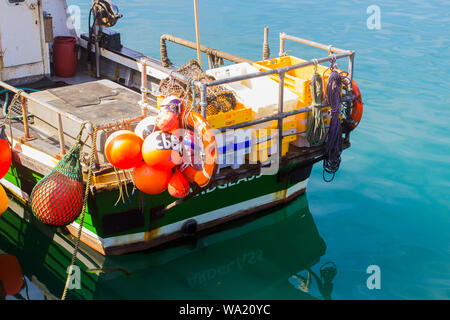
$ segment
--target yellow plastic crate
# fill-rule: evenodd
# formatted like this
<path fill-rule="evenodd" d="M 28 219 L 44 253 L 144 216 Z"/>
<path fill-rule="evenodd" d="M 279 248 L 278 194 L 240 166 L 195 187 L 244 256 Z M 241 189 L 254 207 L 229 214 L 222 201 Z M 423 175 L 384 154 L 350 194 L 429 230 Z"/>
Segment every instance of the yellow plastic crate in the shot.
<path fill-rule="evenodd" d="M 225 127 L 250 121 L 254 119 L 254 112 L 250 109 L 238 102 L 237 101 L 235 109 L 225 113 L 221 112 L 215 115 L 207 116 L 207 121 L 209 125 L 213 128 L 217 129 Z M 160 108 L 161 104 L 164 99 L 164 96 L 157 96 L 157 107 Z"/>
<path fill-rule="evenodd" d="M 310 90 L 310 81 L 314 72 L 314 65 L 292 70 L 286 73 L 284 81 L 285 87 L 289 88 L 293 92 L 297 94 L 302 103 L 306 106 L 311 105 L 312 101 Z M 305 62 L 305 60 L 292 56 L 286 56 L 277 58 L 265 60 L 253 63 L 253 66 L 257 68 L 261 71 L 294 65 Z M 327 67 L 322 65 L 318 65 L 317 71 L 321 76 L 327 69 Z M 327 72 L 324 77 L 324 87 L 325 89 L 329 76 L 329 72 Z M 279 75 L 271 75 L 270 77 L 279 83 Z"/>
<path fill-rule="evenodd" d="M 259 162 L 263 163 L 267 161 L 269 156 L 279 151 L 271 152 L 270 149 L 274 142 L 275 135 L 278 133 L 277 126 L 278 128 L 278 121 L 272 121 L 257 125 L 252 127 L 252 143 L 250 152 L 248 156 L 250 163 L 254 163 Z M 284 119 L 283 128 L 283 134 L 292 134 L 283 138 L 282 143 L 282 156 L 286 155 L 289 150 L 289 144 L 297 139 L 297 135 L 292 133 L 297 133 L 297 123 L 295 120 L 285 121 L 289 119 Z M 274 143 L 278 144 L 278 138 Z"/>
<path fill-rule="evenodd" d="M 273 143 L 272 139 L 252 146 L 251 152 L 247 155 L 250 163 L 255 163 L 259 162 L 263 163 L 267 161 L 271 155 L 279 154 L 277 148 L 274 153 L 271 149 Z M 290 136 L 283 138 L 282 146 L 282 156 L 284 156 L 288 153 L 290 145 L 292 139 Z M 278 140 L 274 143 L 278 144 Z M 295 141 L 296 137 L 293 136 Z"/>
<path fill-rule="evenodd" d="M 235 109 L 225 113 L 221 112 L 215 115 L 208 116 L 207 121 L 211 127 L 216 129 L 238 124 L 253 120 L 254 118 L 254 112 L 250 109 L 241 104 L 242 103 L 237 102 Z"/>

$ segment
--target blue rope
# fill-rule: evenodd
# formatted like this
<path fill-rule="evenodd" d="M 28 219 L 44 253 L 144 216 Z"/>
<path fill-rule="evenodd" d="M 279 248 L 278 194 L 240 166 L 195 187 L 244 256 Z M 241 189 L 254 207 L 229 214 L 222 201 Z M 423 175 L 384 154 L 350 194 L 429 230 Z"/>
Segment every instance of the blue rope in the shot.
<path fill-rule="evenodd" d="M 329 130 L 325 142 L 325 156 L 323 164 L 324 171 L 323 174 L 324 181 L 330 182 L 334 179 L 335 175 L 339 168 L 341 160 L 341 153 L 343 149 L 342 130 L 339 115 L 340 115 L 341 97 L 342 79 L 340 75 L 332 66 L 332 71 L 329 77 L 327 87 L 327 100 L 331 110 L 331 120 Z M 330 180 L 325 178 L 325 173 L 333 174 Z"/>

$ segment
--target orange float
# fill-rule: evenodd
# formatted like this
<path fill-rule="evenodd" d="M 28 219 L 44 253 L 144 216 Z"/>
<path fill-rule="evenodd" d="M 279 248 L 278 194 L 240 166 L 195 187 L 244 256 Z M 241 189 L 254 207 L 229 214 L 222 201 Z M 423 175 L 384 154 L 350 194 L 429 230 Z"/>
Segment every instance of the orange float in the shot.
<path fill-rule="evenodd" d="M 181 171 L 188 181 L 192 183 L 196 183 L 199 187 L 203 187 L 207 186 L 217 170 L 217 149 L 213 132 L 211 128 L 203 117 L 199 113 L 189 110 L 184 109 L 182 113 L 181 118 L 185 120 L 187 125 L 191 127 L 201 135 L 202 139 L 204 154 L 204 161 L 202 165 L 195 169 L 193 165 L 182 166 Z"/>
<path fill-rule="evenodd" d="M 175 108 L 172 106 L 162 106 L 160 112 L 156 117 L 156 124 L 158 128 L 165 132 L 169 132 L 178 128 L 179 118 Z"/>
<path fill-rule="evenodd" d="M 117 168 L 122 169 L 130 169 L 139 165 L 142 164 L 142 160 L 141 148 L 143 143 L 143 139 L 133 132 L 128 130 L 120 130 L 110 135 L 105 144 L 105 155 L 107 159 L 111 164 Z"/>
<path fill-rule="evenodd" d="M 189 193 L 190 191 L 190 187 L 189 183 L 184 176 L 180 173 L 178 169 L 175 169 L 175 171 L 170 180 L 168 184 L 168 191 L 170 195 L 176 198 L 182 198 L 186 197 Z"/>
<path fill-rule="evenodd" d="M 12 156 L 10 146 L 8 141 L 3 139 L 0 139 L 0 179 L 4 177 L 9 170 L 11 166 L 12 160 Z"/>
<path fill-rule="evenodd" d="M 147 137 L 144 141 L 142 148 L 142 156 L 144 160 L 147 165 L 162 169 L 170 169 L 177 165 L 181 163 L 181 157 L 180 153 L 181 151 L 181 147 L 180 142 L 177 136 L 170 133 L 166 133 L 161 131 L 156 131 Z"/>
<path fill-rule="evenodd" d="M 352 129 L 355 129 L 361 120 L 362 119 L 363 109 L 363 103 L 361 93 L 355 81 L 353 79 L 352 84 L 352 91 L 355 96 L 355 98 L 353 104 L 352 111 L 350 115 L 352 120 L 350 126 L 351 124 Z"/>
<path fill-rule="evenodd" d="M 160 169 L 144 164 L 140 166 L 135 168 L 134 168 L 132 172 L 133 180 L 137 188 L 144 193 L 153 195 L 158 194 L 163 192 L 167 189 L 172 173 L 171 169 Z"/>
<path fill-rule="evenodd" d="M 179 116 L 184 106 L 183 102 L 179 98 L 175 96 L 171 95 L 163 100 L 161 104 L 160 113 L 156 117 L 156 124 L 162 131 L 167 132 L 173 131 L 179 127 Z"/>
<path fill-rule="evenodd" d="M 6 193 L 2 185 L 0 185 L 0 215 L 1 215 L 7 210 L 9 205 L 9 201 Z"/>
<path fill-rule="evenodd" d="M 0 257 L 0 280 L 3 284 L 3 288 L 7 296 L 12 296 L 18 294 L 21 290 L 24 284 L 22 270 L 18 260 L 15 256 L 8 254 L 2 254 Z"/>

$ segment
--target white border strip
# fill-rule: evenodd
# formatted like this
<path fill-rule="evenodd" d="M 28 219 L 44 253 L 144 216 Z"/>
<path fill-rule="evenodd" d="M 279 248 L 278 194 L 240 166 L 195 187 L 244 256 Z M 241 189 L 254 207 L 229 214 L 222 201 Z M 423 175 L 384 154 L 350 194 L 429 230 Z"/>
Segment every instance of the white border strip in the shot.
<path fill-rule="evenodd" d="M 289 188 L 288 189 L 255 198 L 199 215 L 194 217 L 198 224 L 202 224 L 222 218 L 238 212 L 247 210 L 255 207 L 260 206 L 276 201 L 283 200 L 297 192 L 303 189 L 306 189 L 308 179 L 306 179 Z M 111 247 L 125 245 L 137 242 L 150 241 L 154 238 L 170 234 L 179 231 L 184 223 L 191 218 L 190 218 L 161 227 L 156 230 L 120 236 L 101 239 L 105 249 Z M 286 193 L 282 191 L 287 191 Z"/>

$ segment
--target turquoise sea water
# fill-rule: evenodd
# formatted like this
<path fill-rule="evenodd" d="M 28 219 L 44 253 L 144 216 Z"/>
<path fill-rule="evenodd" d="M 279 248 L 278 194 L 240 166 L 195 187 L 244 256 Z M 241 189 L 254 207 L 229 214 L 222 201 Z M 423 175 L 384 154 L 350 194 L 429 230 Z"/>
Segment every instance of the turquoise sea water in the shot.
<path fill-rule="evenodd" d="M 306 195 L 268 216 L 232 231 L 226 231 L 205 238 L 204 243 L 214 243 L 214 237 L 227 239 L 222 246 L 193 248 L 189 246 L 149 255 L 139 254 L 128 260 L 116 260 L 141 274 L 145 273 L 132 263 L 143 264 L 160 280 L 157 289 L 153 290 L 157 281 L 134 278 L 135 290 L 114 292 L 106 283 L 95 297 L 208 299 L 213 298 L 296 299 L 325 296 L 314 280 L 307 296 L 299 289 L 298 271 L 305 278 L 307 265 L 316 274 L 320 274 L 320 267 L 330 261 L 336 266 L 331 297 L 335 299 L 450 299 L 450 139 L 449 130 L 450 108 L 450 83 L 447 78 L 450 73 L 450 3 L 446 1 L 294 1 L 205 1 L 199 0 L 200 43 L 254 60 L 261 60 L 264 25 L 270 28 L 271 57 L 276 56 L 279 48 L 278 33 L 282 32 L 356 51 L 354 76 L 361 90 L 365 104 L 363 120 L 351 136 L 352 148 L 343 152 L 341 168 L 332 183 L 323 182 L 321 162 L 314 167 Z M 116 1 L 125 16 L 114 29 L 120 31 L 125 45 L 152 57 L 159 57 L 159 38 L 165 32 L 195 41 L 194 19 L 192 1 L 133 1 Z M 287 53 L 307 59 L 326 55 L 324 51 L 286 42 Z M 196 56 L 195 51 L 168 44 L 170 59 L 179 65 Z M 379 266 L 381 274 L 381 289 L 368 290 L 366 282 L 370 275 L 366 271 L 371 264 Z M 370 30 L 367 25 L 367 8 L 372 5 L 380 6 L 381 28 Z M 90 0 L 72 1 L 68 4 L 78 4 L 82 9 L 82 26 L 86 26 Z M 266 241 L 265 231 L 281 244 L 278 255 L 272 256 L 271 242 Z M 283 223 L 293 215 L 303 221 L 302 227 L 291 229 Z M 310 237 L 297 234 L 302 228 L 318 232 L 326 245 L 315 235 Z M 265 222 L 273 226 L 273 235 L 268 227 L 261 232 L 252 231 Z M 237 245 L 239 237 L 251 244 L 241 249 Z M 170 255 L 183 257 L 166 260 L 174 262 L 158 263 Z M 126 277 L 118 277 L 114 283 L 128 283 Z M 298 266 L 292 263 L 298 258 Z"/>

